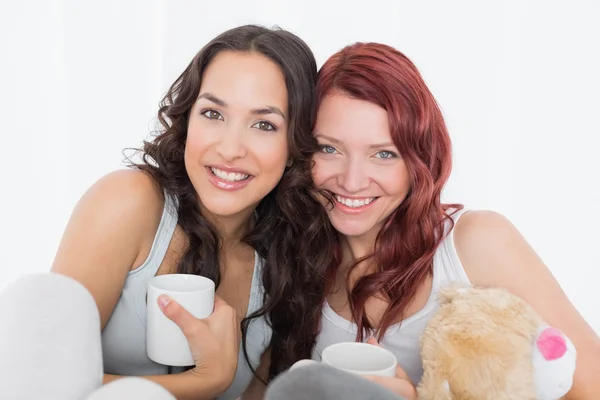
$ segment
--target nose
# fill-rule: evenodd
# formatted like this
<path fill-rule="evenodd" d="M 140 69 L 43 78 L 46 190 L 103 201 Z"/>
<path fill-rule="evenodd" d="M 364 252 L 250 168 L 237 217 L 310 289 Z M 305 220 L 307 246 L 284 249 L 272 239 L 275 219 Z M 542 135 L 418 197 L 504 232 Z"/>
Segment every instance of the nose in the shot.
<path fill-rule="evenodd" d="M 557 329 L 552 327 L 548 327 L 541 332 L 536 341 L 536 346 L 546 361 L 551 361 L 563 357 L 567 350 L 567 344 L 564 335 Z"/>
<path fill-rule="evenodd" d="M 350 194 L 359 192 L 364 189 L 368 188 L 370 179 L 363 163 L 358 160 L 348 160 L 342 168 L 343 168 L 341 172 L 338 176 L 338 185 Z"/>
<path fill-rule="evenodd" d="M 217 153 L 222 157 L 225 162 L 229 162 L 239 158 L 245 157 L 247 153 L 247 149 L 243 139 L 243 134 L 242 130 L 230 129 L 223 133 L 215 148 Z"/>

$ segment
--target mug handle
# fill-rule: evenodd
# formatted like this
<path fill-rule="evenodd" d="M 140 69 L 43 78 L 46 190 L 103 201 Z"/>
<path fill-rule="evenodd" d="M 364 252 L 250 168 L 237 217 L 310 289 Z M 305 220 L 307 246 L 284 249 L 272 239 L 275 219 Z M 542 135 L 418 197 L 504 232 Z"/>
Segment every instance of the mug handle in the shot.
<path fill-rule="evenodd" d="M 310 359 L 301 359 L 295 363 L 290 367 L 290 371 L 295 369 L 298 368 L 310 365 L 312 365 L 320 362 Z"/>

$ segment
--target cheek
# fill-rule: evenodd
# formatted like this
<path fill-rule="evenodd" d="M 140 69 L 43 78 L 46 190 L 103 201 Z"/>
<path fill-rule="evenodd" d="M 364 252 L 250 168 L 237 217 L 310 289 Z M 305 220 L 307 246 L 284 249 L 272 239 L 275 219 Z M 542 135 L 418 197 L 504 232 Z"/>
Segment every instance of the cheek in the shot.
<path fill-rule="evenodd" d="M 320 160 L 318 156 L 313 156 L 312 160 L 313 160 L 314 164 L 311 171 L 312 178 L 313 182 L 316 187 L 320 187 L 327 179 L 328 174 L 328 170 L 326 164 L 321 160 Z"/>
<path fill-rule="evenodd" d="M 410 182 L 410 178 L 408 170 L 405 165 L 402 165 L 384 174 L 379 175 L 378 182 L 388 195 L 393 196 L 405 196 L 410 190 L 411 183 Z"/>
<path fill-rule="evenodd" d="M 289 156 L 287 138 L 283 135 L 264 138 L 266 137 L 258 137 L 252 140 L 249 148 L 259 165 L 262 172 L 267 173 L 271 172 L 282 173 L 286 166 Z"/>
<path fill-rule="evenodd" d="M 196 155 L 205 151 L 211 144 L 211 134 L 210 129 L 203 129 L 197 124 L 191 122 L 188 127 L 186 139 L 185 144 L 185 152 L 186 156 L 190 155 Z"/>

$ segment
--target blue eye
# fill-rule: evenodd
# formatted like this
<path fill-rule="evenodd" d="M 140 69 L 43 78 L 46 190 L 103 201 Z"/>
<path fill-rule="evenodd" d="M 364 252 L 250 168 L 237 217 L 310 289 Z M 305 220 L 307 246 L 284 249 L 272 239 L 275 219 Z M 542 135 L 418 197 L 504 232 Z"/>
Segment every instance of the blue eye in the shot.
<path fill-rule="evenodd" d="M 378 158 L 383 159 L 388 159 L 395 158 L 398 156 L 394 153 L 389 151 L 381 151 L 376 154 L 377 159 Z"/>
<path fill-rule="evenodd" d="M 327 145 L 323 145 L 322 147 L 321 145 L 321 150 L 323 153 L 330 154 L 334 154 L 337 150 L 332 146 Z"/>

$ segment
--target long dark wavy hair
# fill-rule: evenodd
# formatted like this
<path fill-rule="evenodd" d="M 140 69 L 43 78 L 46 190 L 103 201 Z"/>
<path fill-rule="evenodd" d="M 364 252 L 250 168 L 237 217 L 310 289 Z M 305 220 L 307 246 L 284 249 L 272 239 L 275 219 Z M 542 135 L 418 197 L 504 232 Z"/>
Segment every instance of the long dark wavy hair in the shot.
<path fill-rule="evenodd" d="M 325 214 L 320 212 L 321 206 L 310 195 L 310 157 L 318 146 L 311 133 L 314 116 L 313 105 L 317 73 L 316 61 L 311 51 L 303 41 L 292 33 L 278 28 L 272 29 L 254 25 L 245 25 L 224 32 L 204 46 L 172 85 L 161 102 L 158 117 L 161 128 L 154 140 L 144 142 L 141 162 L 131 162 L 131 166 L 151 175 L 167 194 L 178 200 L 178 224 L 189 239 L 189 245 L 178 264 L 177 272 L 206 276 L 215 281 L 217 288 L 220 282 L 219 251 L 222 240 L 218 231 L 202 214 L 197 195 L 185 168 L 184 153 L 190 111 L 198 96 L 204 70 L 220 51 L 231 51 L 257 53 L 267 57 L 281 67 L 287 85 L 289 125 L 287 136 L 292 165 L 286 169 L 280 182 L 257 206 L 257 222 L 243 240 L 254 248 L 265 261 L 261 278 L 265 293 L 263 307 L 242 321 L 242 345 L 246 360 L 250 366 L 245 343 L 249 324 L 254 318 L 265 316 L 273 331 L 269 375 L 270 379 L 293 364 L 296 360 L 309 357 L 317 334 L 313 323 L 319 319 L 325 284 L 323 267 L 330 264 L 331 254 L 329 248 L 321 244 L 333 241 L 332 230 L 322 228 L 328 224 Z"/>
<path fill-rule="evenodd" d="M 378 43 L 355 43 L 344 48 L 330 57 L 321 68 L 318 75 L 316 108 L 330 94 L 339 93 L 378 105 L 387 111 L 391 137 L 407 166 L 410 176 L 411 188 L 406 198 L 387 219 L 377 236 L 373 253 L 356 261 L 350 266 L 350 270 L 364 260 L 371 259 L 377 267 L 377 272 L 361 277 L 351 288 L 348 283 L 349 303 L 354 321 L 358 324 L 357 340 L 363 340 L 366 335 L 376 332 L 379 341 L 393 322 L 403 317 L 406 308 L 427 276 L 433 274 L 433 260 L 436 249 L 449 231 L 446 222 L 452 226 L 451 213 L 462 208 L 461 204 L 442 204 L 441 193 L 450 175 L 452 163 L 450 138 L 440 108 L 415 65 L 404 54 L 389 46 Z M 383 295 L 389 304 L 377 327 L 372 326 L 365 312 L 366 300 L 375 295 Z M 332 269 L 336 269 L 341 261 L 340 243 L 337 239 L 332 246 L 334 253 Z"/>

